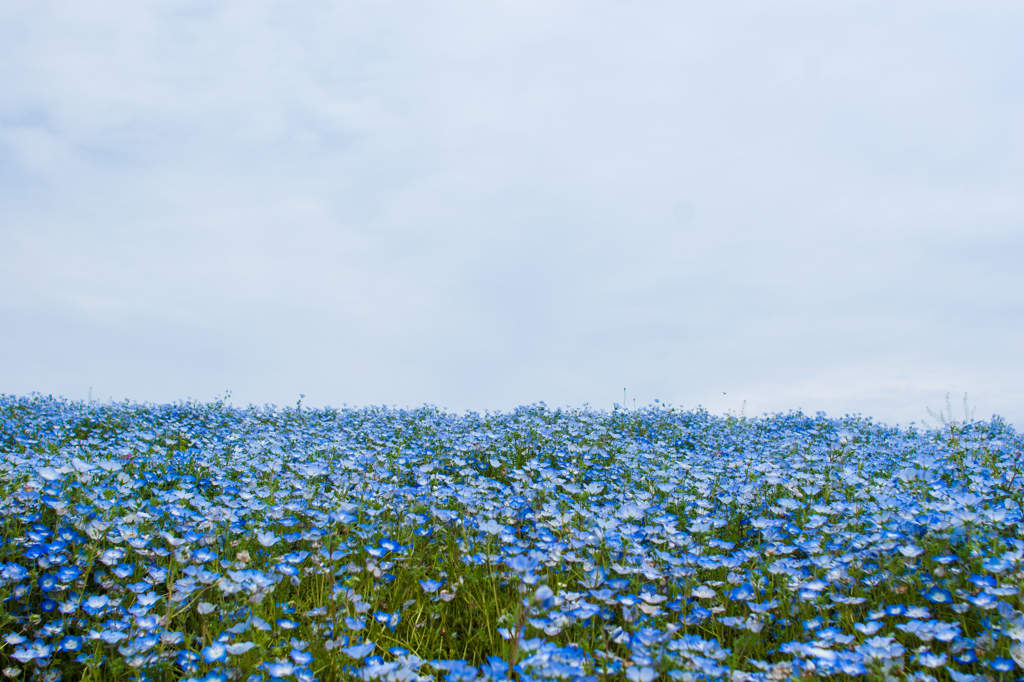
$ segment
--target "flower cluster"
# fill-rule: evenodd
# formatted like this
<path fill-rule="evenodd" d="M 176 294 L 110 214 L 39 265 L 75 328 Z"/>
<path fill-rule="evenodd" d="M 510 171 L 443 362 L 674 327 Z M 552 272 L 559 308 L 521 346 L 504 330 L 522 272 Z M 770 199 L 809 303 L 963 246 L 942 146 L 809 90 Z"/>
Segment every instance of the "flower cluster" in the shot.
<path fill-rule="evenodd" d="M 835 675 L 978 681 L 1024 668 L 1024 622 L 1019 591 L 1024 575 L 1022 440 L 1005 421 L 945 423 L 941 429 L 893 428 L 857 416 L 838 419 L 794 413 L 739 419 L 657 405 L 637 411 L 551 410 L 541 403 L 504 413 L 454 415 L 435 409 L 234 408 L 223 403 L 158 405 L 80 403 L 50 398 L 0 396 L 0 599 L 0 672 L 10 679 L 263 680 L 592 680 L 603 679 L 755 682 Z"/>

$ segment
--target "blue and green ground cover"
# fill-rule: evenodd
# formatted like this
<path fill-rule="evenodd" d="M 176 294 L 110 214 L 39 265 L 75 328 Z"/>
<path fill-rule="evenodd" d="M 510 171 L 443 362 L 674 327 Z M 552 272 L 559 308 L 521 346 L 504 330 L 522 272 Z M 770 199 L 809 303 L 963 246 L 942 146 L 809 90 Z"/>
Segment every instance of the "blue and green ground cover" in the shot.
<path fill-rule="evenodd" d="M 447 680 L 588 680 L 753 682 L 820 677 L 958 682 L 1017 679 L 1024 664 L 1022 489 L 1022 438 L 1004 420 L 945 422 L 935 429 L 895 428 L 860 418 L 788 413 L 749 419 L 658 405 L 639 410 L 549 409 L 541 403 L 505 413 L 453 414 L 433 408 L 285 409 L 190 402 L 169 405 L 77 402 L 37 396 L 0 396 L 0 670 L 13 680 Z"/>

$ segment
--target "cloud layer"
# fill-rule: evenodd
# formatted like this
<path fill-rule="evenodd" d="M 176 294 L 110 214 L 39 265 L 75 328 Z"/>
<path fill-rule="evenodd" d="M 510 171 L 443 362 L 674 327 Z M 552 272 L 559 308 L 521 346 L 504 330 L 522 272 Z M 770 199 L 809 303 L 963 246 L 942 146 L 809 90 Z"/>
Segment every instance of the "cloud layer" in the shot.
<path fill-rule="evenodd" d="M 1024 85 L 1020 3 L 687 4 L 665 3 L 168 3 L 4 3 L 0 16 L 0 390 L 163 401 L 233 392 L 235 402 L 293 403 L 302 392 L 312 404 L 435 404 L 453 409 L 499 409 L 533 401 L 607 407 L 623 398 L 725 409 L 856 412 L 903 424 L 939 406 L 947 391 L 969 391 L 983 417 L 995 412 L 1024 425 L 1021 352 L 1024 233 Z"/>

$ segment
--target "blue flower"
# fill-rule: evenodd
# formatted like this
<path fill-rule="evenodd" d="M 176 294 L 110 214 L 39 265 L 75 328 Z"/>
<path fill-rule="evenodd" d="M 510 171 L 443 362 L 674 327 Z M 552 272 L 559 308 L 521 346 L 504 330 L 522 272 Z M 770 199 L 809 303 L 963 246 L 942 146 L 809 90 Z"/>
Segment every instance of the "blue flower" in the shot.
<path fill-rule="evenodd" d="M 286 661 L 277 661 L 279 662 L 267 663 L 266 666 L 266 672 L 275 678 L 282 678 L 293 674 L 295 670 L 295 666 L 291 663 Z"/>
<path fill-rule="evenodd" d="M 272 531 L 262 532 L 257 530 L 256 535 L 257 542 L 264 547 L 270 547 L 276 544 L 279 540 Z"/>
<path fill-rule="evenodd" d="M 403 546 L 399 543 L 393 540 L 389 539 L 382 539 L 379 543 L 381 547 L 385 549 L 390 552 L 398 552 L 402 550 Z"/>
<path fill-rule="evenodd" d="M 89 615 L 95 617 L 104 613 L 110 602 L 110 598 L 105 595 L 98 596 L 94 595 L 87 598 L 81 606 Z"/>
<path fill-rule="evenodd" d="M 111 569 L 117 578 L 124 579 L 134 574 L 134 565 L 130 564 L 120 564 Z"/>
<path fill-rule="evenodd" d="M 397 626 L 401 620 L 401 616 L 400 612 L 391 613 L 381 612 L 377 612 L 373 615 L 377 621 L 389 628 L 391 632 L 395 632 Z"/>
<path fill-rule="evenodd" d="M 506 560 L 506 564 L 514 571 L 518 573 L 528 573 L 532 572 L 538 567 L 539 563 L 536 559 L 522 555 L 517 555 Z"/>
<path fill-rule="evenodd" d="M 936 654 L 928 650 L 918 653 L 918 663 L 923 666 L 929 668 L 936 668 L 945 664 L 947 660 L 946 654 Z"/>
<path fill-rule="evenodd" d="M 357 659 L 361 659 L 367 656 L 374 650 L 375 646 L 374 642 L 364 642 L 364 643 L 343 648 L 341 651 L 351 658 Z"/>
<path fill-rule="evenodd" d="M 78 651 L 82 649 L 83 639 L 79 637 L 68 635 L 62 640 L 58 646 L 61 651 Z"/>
<path fill-rule="evenodd" d="M 870 621 L 866 624 L 858 622 L 853 625 L 854 629 L 868 636 L 876 634 L 884 625 L 879 621 L 875 620 L 876 621 Z"/>
<path fill-rule="evenodd" d="M 435 592 L 443 586 L 443 582 L 437 581 L 430 579 L 421 579 L 419 582 L 423 590 L 427 593 L 431 593 Z"/>
<path fill-rule="evenodd" d="M 201 653 L 204 661 L 208 664 L 212 663 L 225 661 L 227 657 L 227 650 L 225 646 L 219 642 L 215 642 L 204 648 Z"/>
<path fill-rule="evenodd" d="M 932 587 L 924 593 L 924 597 L 928 600 L 934 603 L 952 603 L 952 595 L 949 590 L 937 587 Z"/>
<path fill-rule="evenodd" d="M 136 624 L 141 630 L 150 631 L 156 629 L 159 624 L 159 618 L 154 615 L 145 615 L 136 617 Z"/>
<path fill-rule="evenodd" d="M 729 599 L 733 601 L 746 600 L 751 600 L 757 597 L 757 594 L 749 583 L 745 583 L 730 591 L 729 595 Z"/>
<path fill-rule="evenodd" d="M 993 595 L 984 592 L 974 596 L 970 596 L 966 599 L 979 608 L 984 609 L 991 609 L 995 607 L 998 601 L 998 599 Z"/>
<path fill-rule="evenodd" d="M 137 596 L 137 603 L 145 608 L 151 607 L 163 598 L 163 597 L 152 592 L 148 592 Z"/>
<path fill-rule="evenodd" d="M 107 644 L 116 644 L 127 637 L 126 633 L 116 630 L 106 629 L 99 633 L 99 639 L 100 639 Z"/>
<path fill-rule="evenodd" d="M 28 575 L 28 571 L 22 565 L 10 563 L 5 565 L 0 573 L 0 578 L 17 582 L 25 579 Z"/>
<path fill-rule="evenodd" d="M 1001 672 L 1012 672 L 1015 667 L 1013 659 L 999 658 L 998 657 L 989 662 L 990 667 L 995 670 Z"/>
<path fill-rule="evenodd" d="M 626 669 L 626 678 L 632 682 L 650 682 L 659 676 L 657 672 L 652 668 L 647 666 L 641 667 L 631 666 Z"/>
<path fill-rule="evenodd" d="M 57 570 L 57 578 L 62 583 L 69 583 L 78 578 L 81 574 L 81 570 L 78 566 L 72 565 L 62 566 Z"/>
<path fill-rule="evenodd" d="M 255 642 L 247 641 L 245 642 L 240 642 L 228 644 L 226 646 L 227 653 L 233 656 L 237 655 L 241 655 L 247 652 L 255 646 Z"/>

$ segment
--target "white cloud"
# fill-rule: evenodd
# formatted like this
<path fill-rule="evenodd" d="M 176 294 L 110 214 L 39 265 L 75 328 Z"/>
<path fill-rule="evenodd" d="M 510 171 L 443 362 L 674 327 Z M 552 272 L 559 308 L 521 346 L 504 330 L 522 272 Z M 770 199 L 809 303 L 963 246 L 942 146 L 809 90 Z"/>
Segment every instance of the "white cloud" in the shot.
<path fill-rule="evenodd" d="M 502 408 L 533 401 L 611 406 L 626 385 L 630 399 L 736 409 L 860 412 L 893 422 L 919 419 L 946 394 L 965 390 L 1020 425 L 1021 327 L 1022 165 L 1019 4 L 933 4 L 902 9 L 879 3 L 701 5 L 600 3 L 165 4 L 5 4 L 0 11 L 0 320 L 0 391 L 111 395 L 153 400 L 213 396 L 231 387 L 238 401 L 331 403 L 435 403 L 453 408 Z"/>

